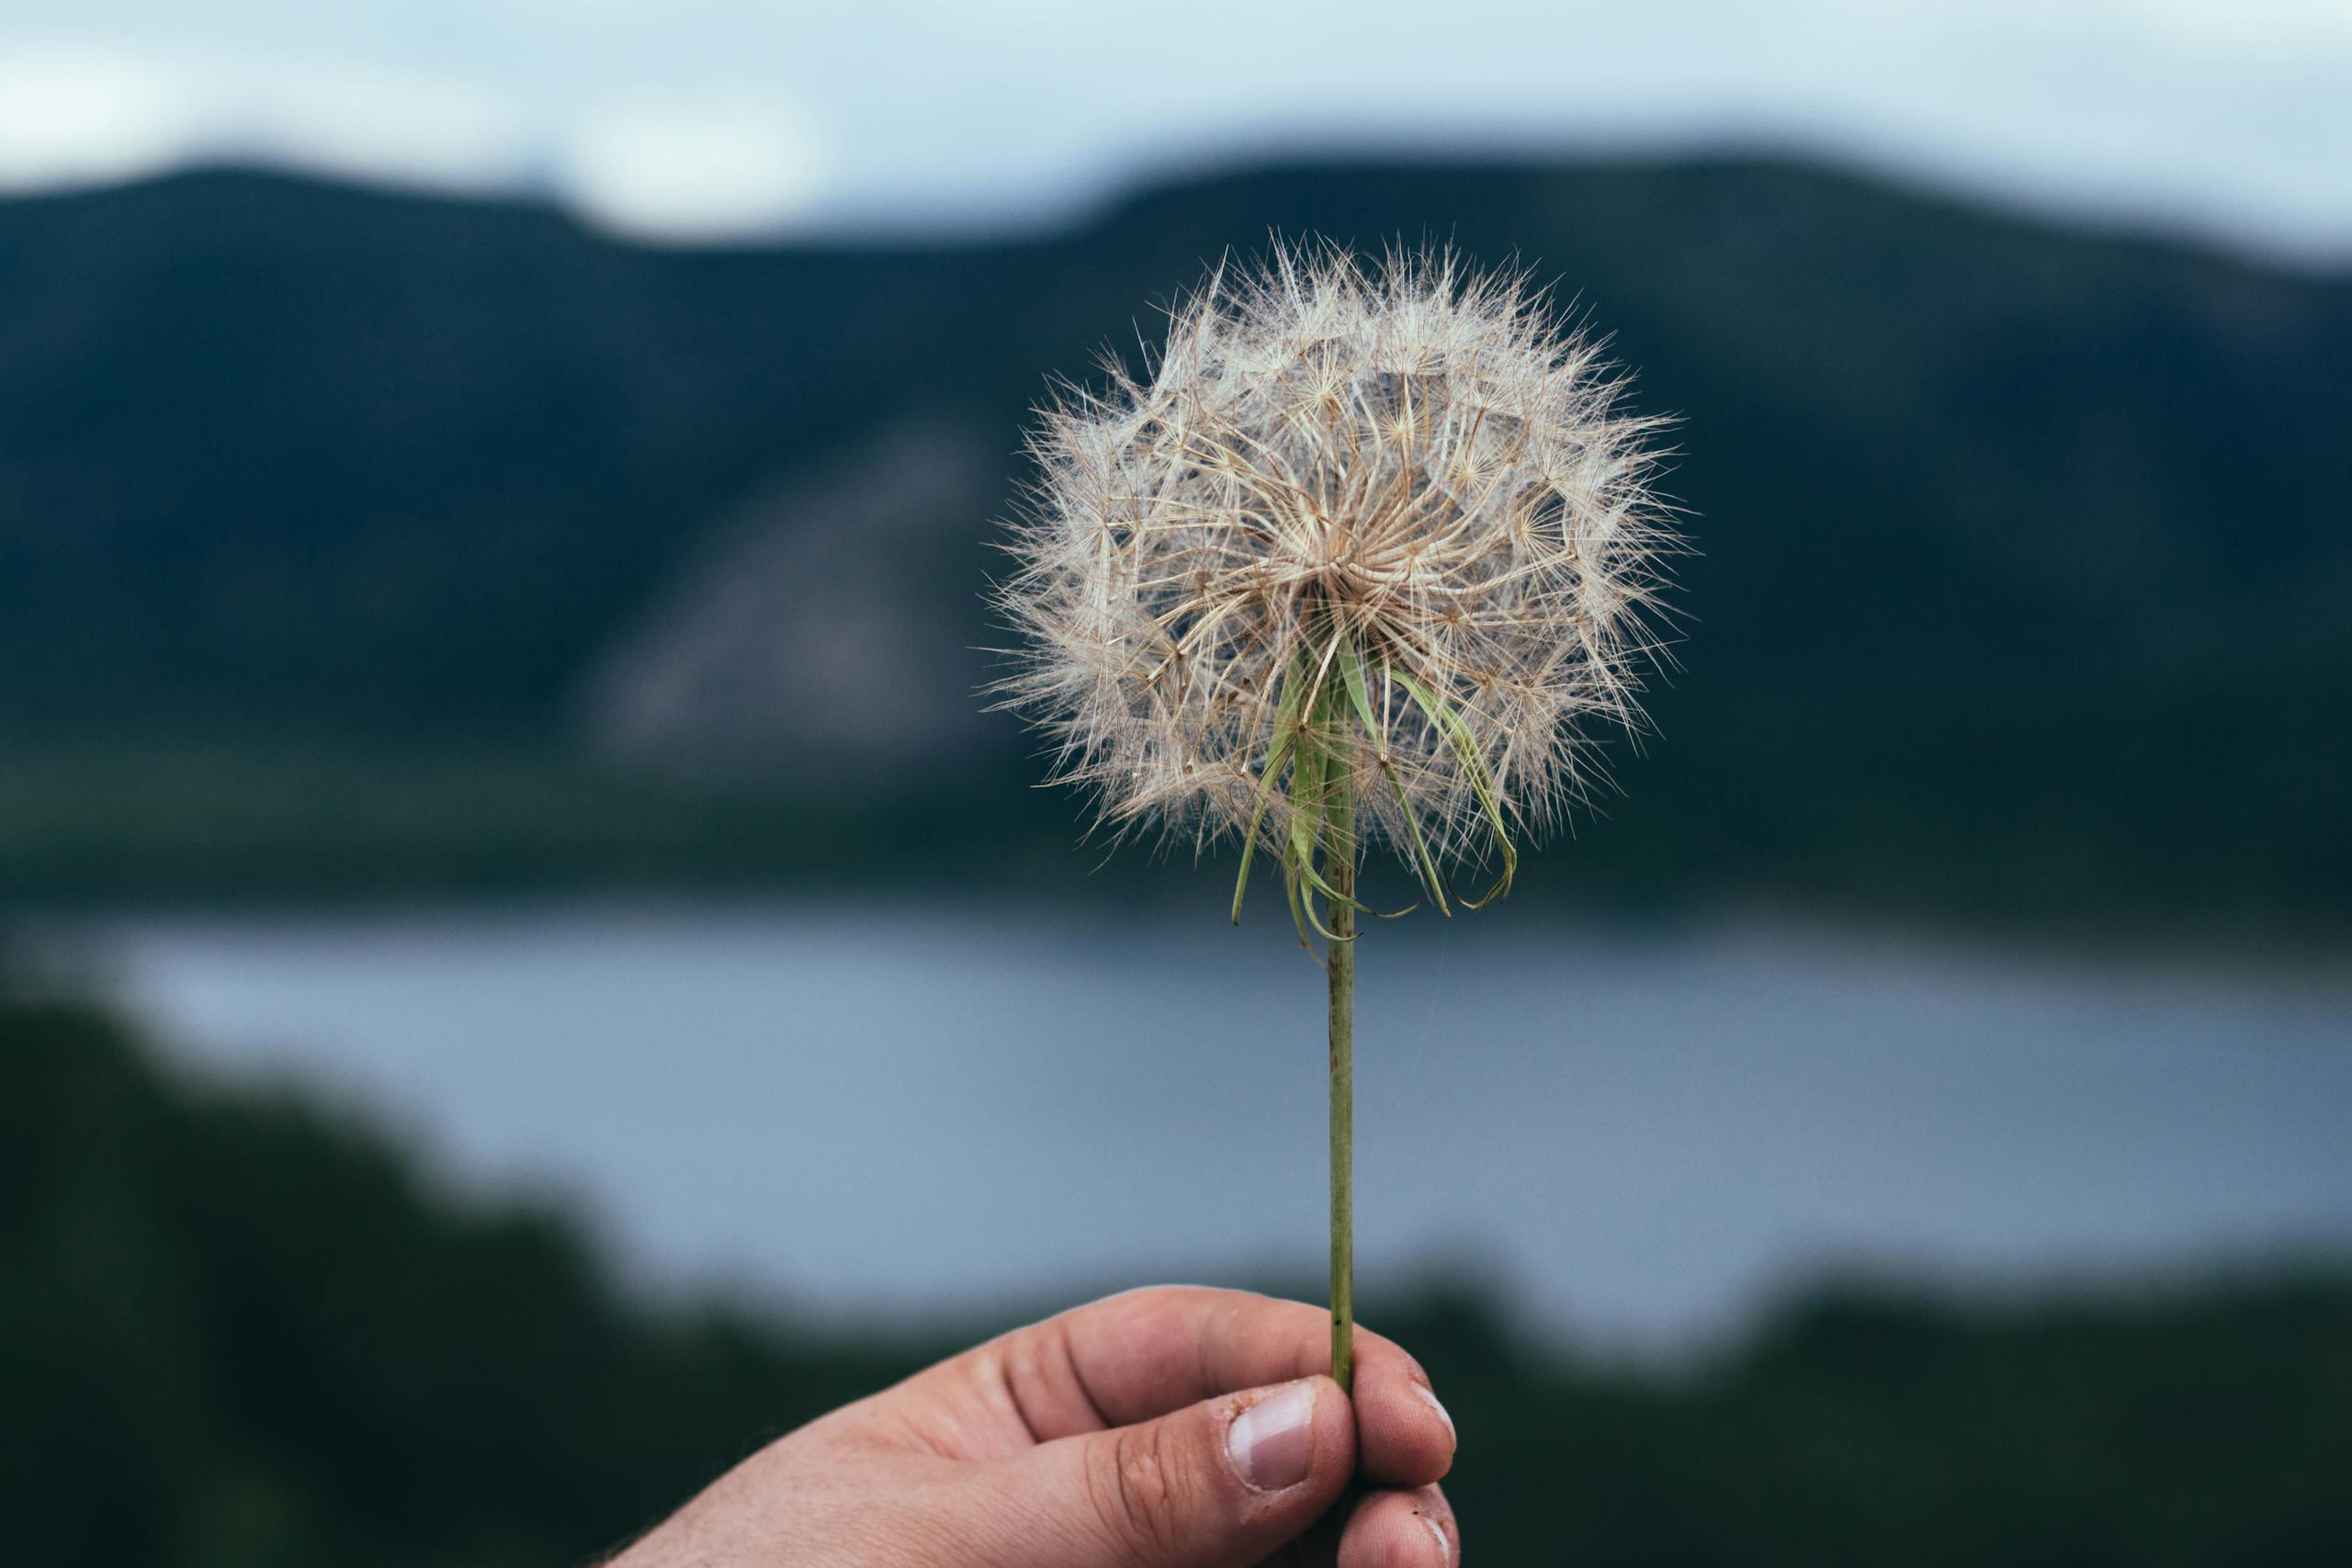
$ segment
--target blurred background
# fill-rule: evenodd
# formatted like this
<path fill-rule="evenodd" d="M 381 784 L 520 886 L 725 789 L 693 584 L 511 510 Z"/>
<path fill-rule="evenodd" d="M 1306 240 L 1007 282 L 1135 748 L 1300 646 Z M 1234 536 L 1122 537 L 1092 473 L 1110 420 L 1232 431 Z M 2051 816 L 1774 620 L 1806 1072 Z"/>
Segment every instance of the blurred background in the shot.
<path fill-rule="evenodd" d="M 1046 377 L 1151 343 L 1172 294 L 1271 234 L 1437 242 L 1532 268 L 1636 371 L 1635 406 L 1678 416 L 1689 638 L 1605 808 L 1530 859 L 1508 906 L 1377 929 L 1362 954 L 1357 1219 L 1364 1318 L 1422 1353 L 1463 1426 L 1456 1497 L 1485 1562 L 2194 1564 L 2352 1560 L 2352 10 L 2337 0 L 1530 5 L 741 4 L 14 0 L 0 21 L 0 1494 L 26 1562 L 469 1566 L 586 1562 L 758 1441 L 956 1344 L 1105 1289 L 1177 1277 L 1318 1295 L 1324 1221 L 1321 982 L 1276 907 L 1226 925 L 1229 864 L 1092 844 L 1015 725 L 974 698 L 993 667 L 980 595 Z"/>

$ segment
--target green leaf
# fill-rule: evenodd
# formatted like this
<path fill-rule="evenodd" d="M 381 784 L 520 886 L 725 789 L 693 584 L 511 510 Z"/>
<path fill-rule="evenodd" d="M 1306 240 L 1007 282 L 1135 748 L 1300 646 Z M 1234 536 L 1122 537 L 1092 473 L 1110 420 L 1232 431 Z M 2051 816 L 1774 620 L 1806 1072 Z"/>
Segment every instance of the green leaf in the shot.
<path fill-rule="evenodd" d="M 1311 891 L 1303 891 L 1303 885 L 1316 877 L 1315 859 L 1322 830 L 1324 758 L 1311 718 L 1294 749 L 1288 855 L 1285 862 L 1286 886 L 1303 944 L 1312 945 L 1308 929 L 1323 930 L 1311 908 Z"/>
<path fill-rule="evenodd" d="M 1391 670 L 1393 674 L 1442 735 L 1451 743 L 1487 819 L 1502 862 L 1502 874 L 1485 895 L 1475 900 L 1456 893 L 1457 899 L 1469 908 L 1477 909 L 1508 893 L 1516 873 L 1517 857 L 1486 763 L 1466 725 L 1448 704 L 1433 695 L 1402 670 Z"/>
<path fill-rule="evenodd" d="M 1442 880 L 1424 840 L 1419 823 L 1391 758 L 1385 725 L 1371 703 L 1359 655 L 1351 640 L 1343 640 L 1340 652 L 1342 681 L 1350 699 L 1374 746 L 1376 759 L 1396 801 L 1407 826 L 1408 841 L 1414 852 L 1416 872 L 1442 915 L 1450 916 L 1442 888 Z"/>
<path fill-rule="evenodd" d="M 1384 726 L 1371 704 L 1360 659 L 1352 640 L 1342 638 L 1338 656 L 1345 691 L 1368 735 L 1374 741 L 1376 754 L 1385 767 L 1388 761 L 1388 748 Z"/>
<path fill-rule="evenodd" d="M 1244 842 L 1231 912 L 1232 923 L 1239 924 L 1248 879 L 1258 841 L 1259 828 L 1281 771 L 1293 744 L 1299 706 L 1305 698 L 1299 661 L 1295 658 L 1282 679 L 1272 734 L 1255 793 L 1255 802 Z"/>

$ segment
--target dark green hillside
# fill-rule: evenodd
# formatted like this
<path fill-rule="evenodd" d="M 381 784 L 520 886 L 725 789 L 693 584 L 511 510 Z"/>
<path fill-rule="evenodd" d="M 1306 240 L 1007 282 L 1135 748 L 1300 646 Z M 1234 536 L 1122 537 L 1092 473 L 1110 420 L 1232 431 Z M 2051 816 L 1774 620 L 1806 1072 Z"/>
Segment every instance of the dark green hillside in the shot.
<path fill-rule="evenodd" d="M 1024 408 L 1046 376 L 1152 330 L 1151 310 L 1224 248 L 1309 231 L 1370 243 L 1429 235 L 1555 276 L 1641 372 L 1640 406 L 1684 417 L 1675 491 L 1694 511 L 1687 671 L 1655 705 L 1665 739 L 1620 769 L 1631 795 L 1541 886 L 1663 901 L 1759 894 L 1896 907 L 2209 927 L 2342 922 L 2352 911 L 2352 744 L 2341 718 L 2352 660 L 2352 281 L 1999 217 L 1821 170 L 1768 162 L 1579 166 L 1277 168 L 1156 188 L 1062 236 L 992 246 L 668 252 L 614 244 L 541 209 L 431 201 L 228 173 L 0 206 L 0 874 L 19 891 L 809 874 L 840 861 L 842 815 L 886 799 L 924 819 L 977 791 L 1011 844 L 1065 844 L 1066 815 L 1022 798 L 1023 745 L 1004 724 L 957 740 L 954 770 L 786 743 L 790 804 L 763 807 L 756 767 L 719 807 L 681 785 L 643 829 L 629 783 L 582 776 L 550 787 L 601 802 L 571 831 L 516 840 L 495 807 L 469 823 L 460 779 L 483 758 L 518 777 L 579 773 L 584 684 L 750 499 L 823 475 L 852 486 L 886 431 L 922 422 L 980 461 L 906 536 L 841 537 L 781 603 L 821 605 L 837 572 L 869 570 L 938 640 L 917 700 L 952 735 L 984 670 L 977 589 Z M 289 787 L 287 768 L 353 773 L 386 803 Z M 425 829 L 372 831 L 416 798 L 458 800 Z"/>
<path fill-rule="evenodd" d="M 812 1336 L 743 1311 L 656 1311 L 628 1298 L 562 1216 L 462 1201 L 431 1184 L 375 1131 L 283 1095 L 193 1087 L 157 1070 L 137 1035 L 109 1013 L 0 987 L 0 1491 L 13 1561 L 52 1568 L 567 1568 L 640 1528 L 757 1442 L 920 1364 L 914 1348 Z M 1464 1299 L 1378 1314 L 1430 1367 L 1463 1433 L 1453 1493 L 1476 1562 L 1497 1564 L 2035 1568 L 2059 1563 L 2165 1568 L 2314 1568 L 2352 1559 L 2352 1280 L 2324 1269 L 2148 1296 L 2047 1300 L 1987 1310 L 1875 1294 L 1829 1293 L 1776 1315 L 1740 1347 L 1676 1377 L 1604 1369 L 1518 1341 Z"/>

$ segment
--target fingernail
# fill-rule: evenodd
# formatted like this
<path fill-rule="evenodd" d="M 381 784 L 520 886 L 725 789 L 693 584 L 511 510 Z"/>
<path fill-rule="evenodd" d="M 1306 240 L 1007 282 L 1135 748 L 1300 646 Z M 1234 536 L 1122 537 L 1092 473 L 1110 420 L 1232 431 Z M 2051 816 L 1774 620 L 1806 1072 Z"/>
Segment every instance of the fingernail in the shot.
<path fill-rule="evenodd" d="M 1283 1386 L 1238 1415 L 1227 1431 L 1228 1454 L 1239 1475 L 1253 1488 L 1270 1492 L 1284 1490 L 1306 1480 L 1313 1460 L 1313 1419 L 1317 1391 L 1310 1381 Z"/>
<path fill-rule="evenodd" d="M 1453 1562 L 1453 1544 L 1442 1523 L 1433 1516 L 1424 1514 L 1420 1516 L 1423 1523 L 1435 1537 L 1440 1549 L 1440 1562 L 1450 1568 Z"/>
<path fill-rule="evenodd" d="M 1415 1391 L 1444 1425 L 1448 1430 L 1450 1441 L 1458 1448 L 1458 1434 L 1452 1417 L 1431 1389 L 1425 1385 L 1413 1384 Z"/>

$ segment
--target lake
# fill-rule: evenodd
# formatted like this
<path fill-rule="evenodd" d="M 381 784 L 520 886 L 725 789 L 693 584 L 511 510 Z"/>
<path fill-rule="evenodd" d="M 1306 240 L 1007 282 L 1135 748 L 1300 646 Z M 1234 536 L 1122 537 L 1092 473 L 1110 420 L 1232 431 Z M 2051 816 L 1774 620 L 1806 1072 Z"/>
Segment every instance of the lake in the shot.
<path fill-rule="evenodd" d="M 202 1072 L 294 1078 L 390 1123 L 452 1181 L 498 1191 L 555 1190 L 583 1209 L 634 1273 L 659 1288 L 737 1289 L 827 1318 L 922 1324 L 1170 1278 L 1315 1282 L 1326 1246 L 1321 973 L 1273 922 L 1231 931 L 1208 897 L 1198 910 L 1035 909 L 913 901 L 113 919 L 77 926 L 70 940 Z M 2301 1247 L 2352 1251 L 2352 987 L 2331 976 L 2177 975 L 2159 964 L 1943 951 L 1737 923 L 1648 933 L 1504 910 L 1375 928 L 1361 949 L 1357 1195 L 1363 1314 L 1376 1325 L 1382 1294 L 1451 1277 L 1499 1292 L 1536 1326 L 1628 1348 L 1693 1342 L 1825 1268 L 2006 1285 L 2048 1279 L 2132 1279 Z"/>

